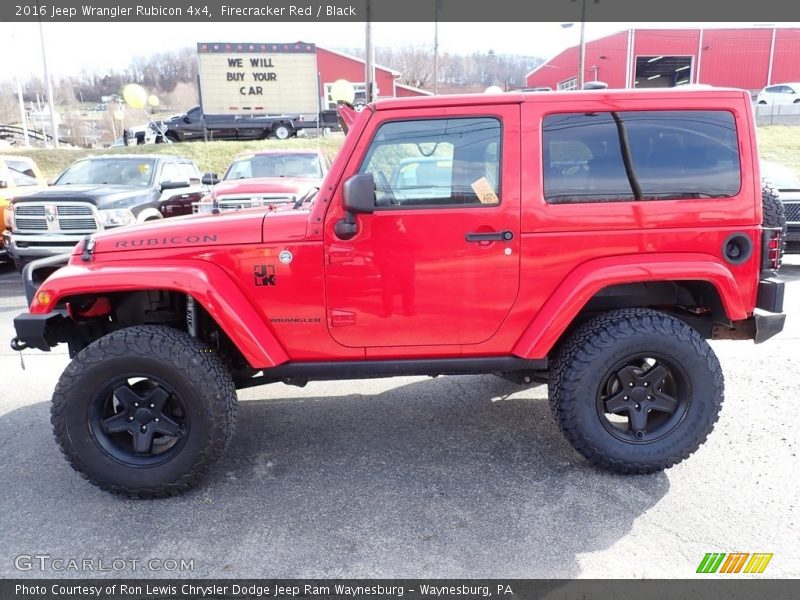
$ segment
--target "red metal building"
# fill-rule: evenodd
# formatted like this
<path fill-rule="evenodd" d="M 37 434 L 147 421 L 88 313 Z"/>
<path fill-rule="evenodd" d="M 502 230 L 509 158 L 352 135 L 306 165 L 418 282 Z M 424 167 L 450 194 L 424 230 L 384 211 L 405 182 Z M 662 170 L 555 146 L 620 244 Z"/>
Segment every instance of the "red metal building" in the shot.
<path fill-rule="evenodd" d="M 584 81 L 605 81 L 611 88 L 669 87 L 691 83 L 747 89 L 757 91 L 769 84 L 800 81 L 800 28 L 727 28 L 723 29 L 633 29 L 617 33 L 585 43 Z M 575 46 L 564 51 L 526 75 L 527 87 L 549 87 L 553 89 L 574 89 L 577 85 L 577 72 L 579 60 L 579 47 Z"/>
<path fill-rule="evenodd" d="M 322 99 L 323 109 L 336 108 L 336 103 L 330 93 L 332 83 L 339 79 L 344 79 L 352 83 L 356 91 L 356 97 L 364 97 L 365 87 L 365 61 L 361 59 L 324 48 L 316 47 L 317 65 L 320 82 L 320 95 Z M 429 95 L 429 92 L 400 84 L 396 81 L 400 76 L 400 72 L 375 64 L 376 98 Z"/>

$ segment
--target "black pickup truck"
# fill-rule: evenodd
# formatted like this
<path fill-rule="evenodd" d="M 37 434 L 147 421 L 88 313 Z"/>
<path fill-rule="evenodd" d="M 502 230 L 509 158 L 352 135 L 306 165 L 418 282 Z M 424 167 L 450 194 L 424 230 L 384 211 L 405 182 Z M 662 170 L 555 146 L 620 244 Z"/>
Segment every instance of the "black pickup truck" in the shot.
<path fill-rule="evenodd" d="M 322 111 L 318 117 L 319 121 L 302 119 L 299 115 L 240 115 L 204 114 L 199 106 L 191 109 L 184 114 L 176 115 L 157 124 L 158 128 L 166 138 L 173 142 L 201 140 L 256 140 L 269 138 L 286 139 L 297 135 L 298 131 L 317 127 L 326 128 L 338 128 L 338 118 L 335 110 Z"/>
<path fill-rule="evenodd" d="M 119 155 L 95 156 L 78 160 L 65 170 L 47 189 L 14 199 L 6 212 L 8 229 L 2 232 L 5 247 L 18 270 L 33 260 L 67 253 L 85 237 L 98 231 L 192 213 L 192 204 L 200 200 L 208 190 L 195 163 L 183 157 L 166 155 Z"/>

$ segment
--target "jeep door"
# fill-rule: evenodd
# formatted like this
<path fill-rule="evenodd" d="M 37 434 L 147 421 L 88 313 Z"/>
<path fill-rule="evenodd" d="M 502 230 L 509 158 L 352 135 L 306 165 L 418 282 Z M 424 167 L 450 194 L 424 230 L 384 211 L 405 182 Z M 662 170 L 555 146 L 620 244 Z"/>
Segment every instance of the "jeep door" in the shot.
<path fill-rule="evenodd" d="M 519 158 L 519 105 L 487 105 L 475 107 L 452 107 L 435 118 L 419 109 L 377 111 L 362 134 L 356 155 L 349 160 L 342 182 L 357 174 L 371 174 L 376 184 L 372 214 L 356 214 L 357 233 L 351 238 L 336 236 L 336 223 L 344 218 L 342 187 L 334 195 L 324 226 L 328 331 L 338 343 L 353 347 L 428 346 L 481 343 L 493 337 L 516 300 L 519 284 L 520 213 Z"/>

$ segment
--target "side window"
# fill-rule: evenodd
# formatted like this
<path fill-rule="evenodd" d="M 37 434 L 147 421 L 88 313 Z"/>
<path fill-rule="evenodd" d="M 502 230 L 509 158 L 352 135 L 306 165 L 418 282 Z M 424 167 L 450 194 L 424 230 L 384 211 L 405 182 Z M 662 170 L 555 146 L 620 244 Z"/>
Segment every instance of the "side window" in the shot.
<path fill-rule="evenodd" d="M 494 118 L 456 118 L 428 120 L 388 122 L 378 129 L 359 171 L 372 174 L 376 183 L 376 205 L 392 207 L 455 206 L 468 204 L 495 205 L 500 203 L 500 172 L 501 128 L 499 120 Z"/>
<path fill-rule="evenodd" d="M 163 164 L 160 180 L 161 183 L 168 181 L 177 181 L 181 179 L 178 169 L 176 164 L 171 162 Z"/>
<path fill-rule="evenodd" d="M 176 166 L 177 175 L 176 179 L 182 181 L 189 181 L 190 185 L 195 185 L 200 184 L 201 176 L 196 166 L 191 163 L 178 163 Z"/>
<path fill-rule="evenodd" d="M 740 190 L 740 171 L 737 136 L 733 115 L 725 111 L 628 111 L 624 112 L 581 113 L 549 115 L 544 119 L 542 152 L 545 200 L 549 203 L 563 203 L 732 197 Z"/>
<path fill-rule="evenodd" d="M 18 160 L 12 159 L 8 159 L 7 162 L 8 167 L 22 174 L 35 179 L 37 175 L 33 168 L 33 165 L 25 161 Z"/>

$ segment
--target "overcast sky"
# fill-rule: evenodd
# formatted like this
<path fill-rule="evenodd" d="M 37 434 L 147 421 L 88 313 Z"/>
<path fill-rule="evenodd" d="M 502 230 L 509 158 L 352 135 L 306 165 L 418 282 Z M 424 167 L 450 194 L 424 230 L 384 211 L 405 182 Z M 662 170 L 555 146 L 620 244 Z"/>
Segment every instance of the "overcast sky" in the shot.
<path fill-rule="evenodd" d="M 50 22 L 43 25 L 48 57 L 48 66 L 54 78 L 78 73 L 84 68 L 90 70 L 126 67 L 134 56 L 191 46 L 198 42 L 287 42 L 304 41 L 331 48 L 349 48 L 363 46 L 365 37 L 364 23 L 281 23 L 274 25 L 259 23 L 57 23 Z M 564 29 L 560 23 L 439 23 L 439 44 L 441 52 L 468 53 L 476 51 L 551 57 L 567 47 L 579 44 L 579 26 Z M 0 79 L 42 72 L 42 64 L 38 23 L 1 23 L 0 28 L 0 55 L 4 61 Z M 433 49 L 434 23 L 374 23 L 373 39 L 375 46 L 426 46 Z M 709 27 L 762 26 L 766 24 L 698 23 L 587 23 L 586 28 L 587 41 L 630 27 Z M 782 23 L 778 26 L 798 26 L 798 23 Z"/>

